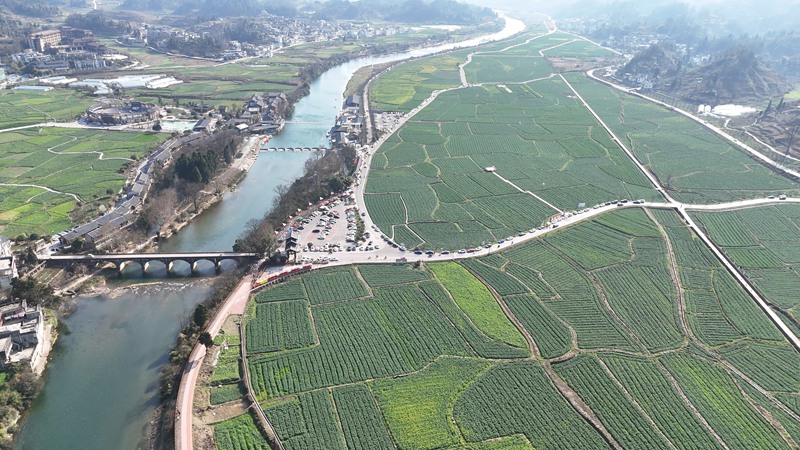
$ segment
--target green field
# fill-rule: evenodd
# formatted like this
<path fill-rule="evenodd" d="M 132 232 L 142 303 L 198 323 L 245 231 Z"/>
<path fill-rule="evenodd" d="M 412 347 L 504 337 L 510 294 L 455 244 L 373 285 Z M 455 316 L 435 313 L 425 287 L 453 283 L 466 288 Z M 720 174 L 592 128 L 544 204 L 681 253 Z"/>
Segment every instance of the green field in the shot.
<path fill-rule="evenodd" d="M 744 152 L 718 137 L 695 122 L 657 105 L 612 89 L 578 74 L 568 74 L 567 79 L 614 132 L 635 154 L 637 158 L 654 172 L 663 186 L 679 201 L 689 203 L 710 203 L 762 197 L 772 194 L 800 194 L 800 186 L 763 166 Z"/>
<path fill-rule="evenodd" d="M 466 51 L 459 51 L 444 56 L 440 55 L 415 60 L 395 67 L 390 71 L 373 82 L 370 92 L 371 108 L 376 109 L 407 112 L 422 103 L 433 91 L 458 86 L 460 82 L 458 66 L 464 61 Z"/>
<path fill-rule="evenodd" d="M 310 442 L 330 448 L 384 448 L 419 449 L 450 448 L 606 448 L 606 441 L 560 394 L 553 377 L 567 383 L 594 412 L 612 439 L 625 448 L 746 448 L 745 442 L 757 442 L 765 448 L 792 448 L 796 441 L 782 430 L 800 431 L 792 411 L 794 396 L 800 395 L 800 358 L 756 306 L 671 212 L 624 209 L 605 214 L 584 224 L 555 232 L 543 239 L 490 256 L 456 262 L 429 264 L 427 269 L 384 265 L 324 270 L 263 291 L 255 298 L 260 306 L 304 302 L 310 309 L 319 337 L 319 345 L 249 358 L 254 386 L 280 436 L 288 436 L 289 448 L 312 448 Z M 534 357 L 511 350 L 526 344 L 481 280 L 496 292 L 536 345 Z M 319 290 L 314 301 L 300 288 L 327 282 L 332 275 L 353 280 Z M 551 358 L 552 372 L 542 362 Z"/>
<path fill-rule="evenodd" d="M 523 337 L 515 327 L 510 323 L 491 293 L 478 279 L 472 278 L 465 268 L 455 263 L 436 263 L 429 266 L 438 280 L 449 292 L 455 302 L 467 315 L 476 326 L 488 336 L 516 347 L 525 347 L 526 343 Z"/>
<path fill-rule="evenodd" d="M 248 357 L 255 392 L 286 448 L 409 449 L 734 449 L 743 448 L 788 449 L 800 447 L 800 355 L 673 209 L 618 208 L 571 226 L 561 227 L 540 238 L 482 257 L 413 265 L 364 265 L 322 269 L 259 292 L 251 303 L 251 323 L 261 342 L 274 345 Z M 559 209 L 567 210 L 623 197 L 661 200 L 653 188 L 559 78 L 520 84 L 474 87 L 444 93 L 386 141 L 373 160 L 364 200 L 377 225 L 398 244 L 449 250 L 494 241 L 538 225 Z M 647 129 L 639 109 L 625 100 L 625 111 L 606 109 L 640 127 L 621 132 L 636 147 L 656 129 L 659 152 L 642 156 L 654 170 L 694 164 L 696 173 L 668 176 L 670 191 L 680 199 L 714 201 L 764 194 L 776 186 L 793 187 L 701 130 L 692 129 L 671 115 L 656 117 Z M 800 206 L 781 205 L 721 213 L 696 213 L 699 222 L 794 328 L 800 281 Z M 606 52 L 562 32 L 542 37 L 524 35 L 502 44 L 492 44 L 469 72 L 477 79 L 524 78 L 539 70 L 535 65 L 497 63 L 538 59 L 540 51 L 555 56 L 593 58 Z M 217 447 L 228 450 L 234 428 L 244 443 L 253 435 L 248 416 L 216 425 Z M 693 154 L 668 146 L 695 138 Z M 579 90 L 598 91 L 577 76 L 569 76 Z M 697 154 L 706 159 L 708 175 L 697 169 Z M 698 184 L 677 189 L 690 178 Z M 486 166 L 496 166 L 496 174 L 484 172 Z"/>
<path fill-rule="evenodd" d="M 73 121 L 83 113 L 93 103 L 94 99 L 74 90 L 58 89 L 46 92 L 40 92 L 9 90 L 0 90 L 0 130 L 52 121 Z"/>
<path fill-rule="evenodd" d="M 800 299 L 797 294 L 800 290 L 800 206 L 793 204 L 788 204 L 724 212 L 704 212 L 695 214 L 712 239 L 719 245 L 736 266 L 738 266 L 755 286 L 788 321 L 796 327 L 800 324 Z"/>
<path fill-rule="evenodd" d="M 81 202 L 85 210 L 94 211 L 101 205 L 109 203 L 107 191 L 118 193 L 127 179 L 119 170 L 142 156 L 167 137 L 163 134 L 147 134 L 56 128 L 43 128 L 0 133 L 0 183 L 43 186 L 61 193 L 57 193 L 34 187 L 0 186 L 0 234 L 14 237 L 20 234 L 53 234 L 69 228 L 74 224 L 68 214 Z"/>
<path fill-rule="evenodd" d="M 398 46 L 417 45 L 445 32 L 441 30 L 426 28 L 399 35 L 374 37 L 355 41 L 330 41 L 309 43 L 286 48 L 268 58 L 254 58 L 239 62 L 221 65 L 216 62 L 170 56 L 147 49 L 122 47 L 110 40 L 104 40 L 105 44 L 149 65 L 141 73 L 168 74 L 185 82 L 158 90 L 144 89 L 131 89 L 128 93 L 136 95 L 139 99 L 151 101 L 161 98 L 168 104 L 176 99 L 181 102 L 203 100 L 237 105 L 254 93 L 275 91 L 287 93 L 294 90 L 303 81 L 302 72 L 309 66 L 323 63 L 328 59 L 368 51 L 377 46 L 389 50 Z M 475 29 L 465 29 L 462 33 L 472 33 Z"/>
<path fill-rule="evenodd" d="M 579 204 L 591 205 L 620 198 L 658 199 L 658 195 L 624 153 L 615 147 L 608 136 L 576 99 L 566 94 L 568 87 L 557 78 L 511 87 L 512 94 L 494 87 L 475 87 L 444 93 L 387 140 L 373 157 L 365 197 L 368 209 L 383 232 L 398 242 L 412 248 L 418 239 L 426 248 L 451 250 L 498 240 L 538 226 L 558 211 L 540 200 L 566 211 L 578 208 Z M 510 184 L 483 169 L 494 165 L 497 174 L 514 184 Z M 516 188 L 531 192 L 540 198 L 521 192 Z M 409 229 L 397 236 L 403 225 Z"/>

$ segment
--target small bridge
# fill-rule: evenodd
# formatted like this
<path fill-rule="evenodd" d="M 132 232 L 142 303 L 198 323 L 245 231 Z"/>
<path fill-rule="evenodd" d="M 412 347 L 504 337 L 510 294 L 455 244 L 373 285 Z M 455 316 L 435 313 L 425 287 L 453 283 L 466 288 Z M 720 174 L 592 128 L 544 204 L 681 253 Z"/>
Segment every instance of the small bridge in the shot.
<path fill-rule="evenodd" d="M 319 151 L 326 152 L 330 149 L 322 147 L 306 147 L 288 148 L 282 147 L 280 148 L 262 148 L 261 151 L 270 152 L 317 152 Z"/>
<path fill-rule="evenodd" d="M 143 271 L 147 271 L 148 266 L 154 262 L 159 262 L 166 266 L 168 273 L 172 272 L 174 263 L 180 261 L 186 262 L 191 268 L 193 275 L 197 270 L 197 263 L 201 261 L 207 261 L 213 264 L 217 273 L 221 271 L 221 263 L 227 260 L 236 262 L 240 266 L 257 261 L 260 255 L 254 253 L 220 252 L 214 253 L 149 253 L 141 254 L 63 255 L 57 255 L 39 258 L 49 267 L 64 267 L 77 263 L 87 264 L 106 263 L 113 263 L 120 273 L 130 264 L 138 264 Z"/>

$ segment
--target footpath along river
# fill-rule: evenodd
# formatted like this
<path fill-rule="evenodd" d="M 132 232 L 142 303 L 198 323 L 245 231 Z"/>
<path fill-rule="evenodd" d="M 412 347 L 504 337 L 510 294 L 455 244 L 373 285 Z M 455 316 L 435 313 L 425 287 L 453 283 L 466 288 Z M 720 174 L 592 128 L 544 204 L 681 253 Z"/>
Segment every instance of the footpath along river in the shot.
<path fill-rule="evenodd" d="M 194 309 L 210 293 L 206 283 L 193 283 L 186 281 L 116 290 L 112 295 L 99 295 L 79 298 L 75 312 L 64 321 L 69 332 L 59 339 L 46 373 L 44 390 L 21 425 L 14 447 L 21 450 L 79 449 L 84 450 L 136 449 L 145 447 L 149 421 L 158 403 L 158 374 L 179 331 Z M 160 246 L 160 252 L 185 251 L 228 251 L 249 220 L 262 217 L 271 207 L 277 186 L 291 181 L 302 175 L 305 161 L 313 155 L 307 152 L 263 152 L 236 190 Z M 294 115 L 280 135 L 271 140 L 269 147 L 327 147 L 326 131 L 332 126 L 339 111 L 347 81 L 358 68 L 506 38 L 523 30 L 523 22 L 507 18 L 505 29 L 493 35 L 464 42 L 394 54 L 357 59 L 330 69 L 311 84 L 311 93 L 296 104 Z"/>

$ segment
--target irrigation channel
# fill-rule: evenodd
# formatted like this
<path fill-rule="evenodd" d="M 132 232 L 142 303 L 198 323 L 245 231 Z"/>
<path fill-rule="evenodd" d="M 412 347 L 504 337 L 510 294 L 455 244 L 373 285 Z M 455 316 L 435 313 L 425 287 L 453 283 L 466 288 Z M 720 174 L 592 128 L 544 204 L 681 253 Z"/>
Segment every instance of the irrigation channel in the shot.
<path fill-rule="evenodd" d="M 209 294 L 207 284 L 185 281 L 139 286 L 111 295 L 100 295 L 80 298 L 75 312 L 64 321 L 68 332 L 60 337 L 46 373 L 44 390 L 22 423 L 15 444 L 15 448 L 27 450 L 71 449 L 93 450 L 144 448 L 149 431 L 149 422 L 158 402 L 158 374 L 180 329 L 190 316 L 195 306 Z M 237 189 L 160 246 L 161 252 L 228 251 L 249 220 L 262 217 L 272 204 L 277 186 L 291 181 L 302 175 L 305 162 L 314 152 L 268 152 L 261 155 Z M 514 19 L 507 19 L 505 29 L 493 35 L 460 43 L 354 60 L 331 69 L 311 84 L 311 94 L 297 102 L 294 114 L 282 133 L 271 140 L 270 147 L 327 147 L 326 131 L 334 124 L 347 82 L 357 69 L 364 66 L 389 62 L 505 38 L 522 31 L 525 25 Z M 166 281 L 158 274 L 147 274 L 148 282 Z"/>

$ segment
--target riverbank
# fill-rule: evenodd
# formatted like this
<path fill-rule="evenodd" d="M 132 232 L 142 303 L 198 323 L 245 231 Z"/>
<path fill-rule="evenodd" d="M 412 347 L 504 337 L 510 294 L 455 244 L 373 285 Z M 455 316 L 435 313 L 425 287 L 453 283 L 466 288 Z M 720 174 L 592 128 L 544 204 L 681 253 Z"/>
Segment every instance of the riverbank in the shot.
<path fill-rule="evenodd" d="M 211 207 L 224 199 L 225 194 L 236 189 L 238 185 L 255 163 L 260 153 L 261 138 L 257 136 L 251 136 L 244 144 L 241 151 L 242 155 L 235 160 L 223 171 L 214 177 L 197 195 L 202 197 L 191 202 L 186 202 L 177 209 L 161 228 L 159 235 L 159 240 L 169 238 L 191 223 L 195 219 Z M 182 215 L 186 215 L 184 219 L 180 219 Z"/>
<path fill-rule="evenodd" d="M 15 447 L 20 450 L 58 448 L 146 448 L 148 437 L 154 426 L 152 412 L 159 402 L 158 372 L 168 359 L 166 349 L 171 346 L 183 325 L 189 320 L 198 300 L 208 297 L 214 278 L 197 280 L 144 279 L 119 281 L 110 280 L 105 286 L 98 286 L 96 293 L 76 296 L 69 314 L 61 319 L 64 329 L 55 344 L 43 379 L 46 383 L 43 391 L 20 422 Z"/>

